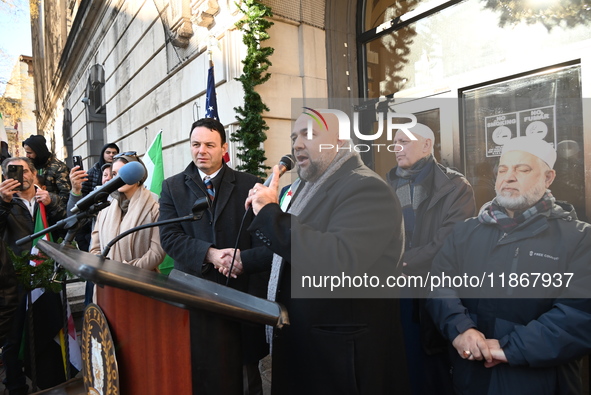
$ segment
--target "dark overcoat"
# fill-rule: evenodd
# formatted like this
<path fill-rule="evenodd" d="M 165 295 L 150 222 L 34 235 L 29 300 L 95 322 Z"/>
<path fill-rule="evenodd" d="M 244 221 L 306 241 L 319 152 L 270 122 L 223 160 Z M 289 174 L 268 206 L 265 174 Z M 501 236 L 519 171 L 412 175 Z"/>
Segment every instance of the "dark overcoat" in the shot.
<path fill-rule="evenodd" d="M 364 165 L 358 157 L 353 157 L 344 163 L 320 188 L 298 216 L 283 213 L 277 204 L 266 205 L 258 214 L 249 230 L 266 243 L 271 250 L 283 258 L 277 300 L 286 306 L 290 317 L 290 325 L 274 332 L 272 394 L 408 394 L 405 359 L 395 289 L 383 294 L 381 298 L 366 298 L 376 289 L 356 288 L 349 298 L 346 289 L 338 293 L 340 298 L 327 298 L 327 290 L 312 290 L 313 298 L 292 297 L 292 291 L 306 293 L 305 289 L 294 289 L 303 275 L 353 275 L 374 274 L 385 282 L 384 274 L 400 275 L 399 264 L 403 248 L 403 233 L 401 209 L 397 199 L 386 183 Z M 302 197 L 295 196 L 294 201 Z"/>
<path fill-rule="evenodd" d="M 227 279 L 216 270 L 211 263 L 204 262 L 209 247 L 220 248 L 235 248 L 237 237 L 242 261 L 245 265 L 253 261 L 269 262 L 270 254 L 261 241 L 250 236 L 246 230 L 253 217 L 251 210 L 244 219 L 244 227 L 239 236 L 239 228 L 245 214 L 244 204 L 250 188 L 261 181 L 258 177 L 242 172 L 235 171 L 224 164 L 217 176 L 212 179 L 216 193 L 214 203 L 199 220 L 162 226 L 160 230 L 161 244 L 166 253 L 173 258 L 175 268 L 189 274 L 225 285 Z M 256 362 L 268 353 L 263 327 L 259 325 L 255 327 L 222 320 L 217 316 L 197 311 L 191 311 L 191 324 L 193 384 L 194 393 L 217 394 L 237 394 L 242 392 L 242 364 Z M 195 165 L 191 162 L 184 171 L 163 181 L 160 203 L 160 220 L 182 217 L 191 213 L 192 206 L 197 199 L 208 195 L 206 188 Z M 261 297 L 265 297 L 269 271 L 250 275 L 243 275 L 229 281 L 230 287 Z M 219 369 L 213 361 L 214 356 L 226 369 Z"/>

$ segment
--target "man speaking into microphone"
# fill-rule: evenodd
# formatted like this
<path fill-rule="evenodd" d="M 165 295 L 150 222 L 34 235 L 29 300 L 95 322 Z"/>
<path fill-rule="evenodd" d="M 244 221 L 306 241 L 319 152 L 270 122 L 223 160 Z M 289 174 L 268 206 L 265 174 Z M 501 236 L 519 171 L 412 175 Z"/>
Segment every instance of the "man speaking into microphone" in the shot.
<path fill-rule="evenodd" d="M 278 204 L 278 168 L 274 168 L 274 177 L 269 187 L 258 184 L 250 191 L 246 206 L 251 206 L 256 216 L 248 230 L 263 241 L 274 254 L 268 292 L 269 298 L 286 305 L 290 319 L 290 325 L 274 331 L 272 347 L 272 394 L 407 394 L 408 388 L 404 352 L 398 315 L 398 299 L 365 287 L 334 289 L 322 288 L 317 281 L 308 289 L 302 281 L 305 276 L 323 279 L 340 276 L 352 278 L 366 274 L 400 275 L 399 264 L 403 248 L 403 234 L 401 208 L 396 197 L 385 182 L 365 165 L 347 140 L 339 140 L 337 118 L 331 114 L 326 116 L 326 124 L 309 122 L 310 117 L 303 113 L 296 121 L 291 135 L 292 147 L 300 179 L 286 212 Z M 252 271 L 245 260 L 236 270 Z"/>
<path fill-rule="evenodd" d="M 245 216 L 243 231 L 239 234 L 240 224 L 245 214 L 244 203 L 249 191 L 260 179 L 253 175 L 233 170 L 224 163 L 223 158 L 228 148 L 224 127 L 218 120 L 206 118 L 193 122 L 189 136 L 192 161 L 184 171 L 165 180 L 162 186 L 160 202 L 160 221 L 189 215 L 196 199 L 208 195 L 211 205 L 200 220 L 160 226 L 161 244 L 166 253 L 174 259 L 174 267 L 183 272 L 221 284 L 226 284 L 227 278 L 218 271 L 231 262 L 236 241 L 239 251 L 236 255 L 236 262 L 248 263 L 270 261 L 271 255 L 258 238 L 251 237 L 246 230 L 254 217 L 252 211 Z M 220 323 L 217 317 L 201 312 L 191 311 L 192 364 L 194 393 L 213 394 L 242 394 L 244 373 L 245 393 L 262 395 L 262 385 L 257 362 L 269 353 L 262 326 Z M 228 283 L 230 287 L 264 298 L 269 274 L 268 270 L 260 273 L 231 278 Z M 223 370 L 213 362 L 216 358 L 223 363 Z"/>

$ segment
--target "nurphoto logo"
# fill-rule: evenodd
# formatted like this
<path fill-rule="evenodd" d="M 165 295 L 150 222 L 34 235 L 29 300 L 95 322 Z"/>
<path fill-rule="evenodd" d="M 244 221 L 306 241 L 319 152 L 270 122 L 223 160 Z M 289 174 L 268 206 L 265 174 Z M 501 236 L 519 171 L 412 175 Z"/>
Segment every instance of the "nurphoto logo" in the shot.
<path fill-rule="evenodd" d="M 340 110 L 328 109 L 313 109 L 309 107 L 301 107 L 305 110 L 302 113 L 310 117 L 307 124 L 307 137 L 310 141 L 313 137 L 314 121 L 320 129 L 329 130 L 328 124 L 322 114 L 332 114 L 337 117 L 339 128 L 339 140 L 351 141 L 351 128 L 355 137 L 361 141 L 375 141 L 383 135 L 385 128 L 386 134 L 386 139 L 393 142 L 395 132 L 399 130 L 406 134 L 410 140 L 418 140 L 409 130 L 417 124 L 417 120 L 416 115 L 396 113 L 388 111 L 385 118 L 382 113 L 377 113 L 376 117 L 378 124 L 377 130 L 371 134 L 365 134 L 360 130 L 359 123 L 359 112 L 353 112 L 353 123 L 351 124 L 349 117 L 346 113 Z M 337 147 L 331 144 L 320 144 L 319 151 L 332 149 L 343 150 L 354 150 L 357 152 L 367 152 L 373 148 L 380 152 L 380 148 L 384 148 L 391 152 L 399 152 L 403 150 L 403 146 L 399 144 L 355 144 L 347 146 Z M 401 123 L 400 121 L 408 118 L 408 122 Z"/>

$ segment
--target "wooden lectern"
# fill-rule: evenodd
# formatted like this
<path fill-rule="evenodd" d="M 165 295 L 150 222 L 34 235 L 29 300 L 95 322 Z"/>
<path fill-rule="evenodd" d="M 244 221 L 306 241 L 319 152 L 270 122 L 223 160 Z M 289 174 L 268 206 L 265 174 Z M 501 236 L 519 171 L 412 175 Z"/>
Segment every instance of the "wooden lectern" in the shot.
<path fill-rule="evenodd" d="M 194 354 L 202 348 L 207 349 L 210 339 L 191 339 L 190 333 L 189 310 L 203 312 L 203 317 L 210 317 L 214 325 L 221 325 L 220 331 L 231 337 L 237 322 L 249 322 L 279 327 L 288 324 L 287 312 L 281 305 L 202 279 L 174 270 L 167 276 L 103 258 L 41 239 L 37 247 L 75 275 L 97 284 L 97 301 L 107 320 L 114 339 L 121 394 L 183 394 L 214 393 L 220 389 L 211 389 L 210 384 L 195 383 L 192 379 L 202 380 L 205 376 L 197 374 L 193 368 Z M 214 357 L 209 362 L 223 376 L 228 359 Z M 229 339 L 228 344 L 232 344 L 237 339 Z M 220 355 L 227 350 L 219 350 Z"/>
<path fill-rule="evenodd" d="M 120 381 L 121 394 L 187 394 L 192 387 L 189 321 L 189 312 L 184 309 L 165 303 L 137 293 L 109 286 L 97 287 L 97 303 L 101 308 L 107 320 L 115 342 Z"/>

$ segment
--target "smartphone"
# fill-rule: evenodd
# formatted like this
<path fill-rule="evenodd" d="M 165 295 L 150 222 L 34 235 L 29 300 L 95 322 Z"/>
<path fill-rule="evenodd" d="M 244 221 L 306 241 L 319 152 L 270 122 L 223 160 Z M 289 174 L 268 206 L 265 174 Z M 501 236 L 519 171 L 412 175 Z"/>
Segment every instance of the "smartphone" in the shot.
<path fill-rule="evenodd" d="M 22 191 L 23 189 L 23 166 L 21 165 L 8 165 L 7 170 L 6 178 L 9 179 L 13 179 L 17 180 L 20 184 L 20 186 L 16 187 L 15 190 Z"/>
<path fill-rule="evenodd" d="M 83 170 L 82 156 L 73 156 L 73 166 L 79 166 L 81 167 L 77 170 Z"/>

